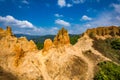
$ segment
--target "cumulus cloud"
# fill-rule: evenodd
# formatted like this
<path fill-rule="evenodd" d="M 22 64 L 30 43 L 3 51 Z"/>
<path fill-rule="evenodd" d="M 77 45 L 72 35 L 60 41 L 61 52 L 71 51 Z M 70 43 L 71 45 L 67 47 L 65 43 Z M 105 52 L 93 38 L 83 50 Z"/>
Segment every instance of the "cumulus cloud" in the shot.
<path fill-rule="evenodd" d="M 57 13 L 58 14 L 54 14 L 55 17 L 63 17 L 63 15 L 61 15 Z"/>
<path fill-rule="evenodd" d="M 33 24 L 26 20 L 19 20 L 14 18 L 13 16 L 8 15 L 5 17 L 0 16 L 0 23 L 3 23 L 6 27 L 8 25 L 12 26 L 16 26 L 22 28 L 35 28 L 35 26 Z"/>
<path fill-rule="evenodd" d="M 70 7 L 74 6 L 73 5 L 69 3 L 65 6 Z"/>
<path fill-rule="evenodd" d="M 82 24 L 75 24 L 71 26 L 75 26 L 73 27 L 71 27 L 70 33 L 77 33 L 75 34 L 79 33 L 79 34 L 83 32 L 89 28 L 93 28 L 103 26 L 110 26 L 115 25 L 116 26 L 120 26 L 120 16 L 116 10 L 113 10 L 109 11 L 100 13 L 97 17 L 90 21 L 86 22 Z"/>
<path fill-rule="evenodd" d="M 92 20 L 92 18 L 87 16 L 88 15 L 83 15 L 81 19 L 82 20 L 86 20 L 84 21 L 90 20 L 88 21 Z"/>
<path fill-rule="evenodd" d="M 66 5 L 66 1 L 64 0 L 58 0 L 58 5 L 61 7 L 65 7 Z"/>
<path fill-rule="evenodd" d="M 58 4 L 61 8 L 64 7 L 72 7 L 72 4 L 68 3 L 67 5 L 66 0 L 58 0 Z"/>
<path fill-rule="evenodd" d="M 56 22 L 54 23 L 64 26 L 71 26 L 69 22 L 59 19 L 58 19 L 54 21 Z"/>
<path fill-rule="evenodd" d="M 4 28 L 7 26 L 11 26 L 12 28 L 13 33 L 16 34 L 22 34 L 37 35 L 43 35 L 52 34 L 56 34 L 58 30 L 58 28 L 57 27 L 45 28 L 41 27 L 37 27 L 30 22 L 26 20 L 19 20 L 10 15 L 8 15 L 4 17 L 0 16 L 0 27 L 1 25 L 3 29 Z"/>
<path fill-rule="evenodd" d="M 28 4 L 30 3 L 26 0 L 22 0 L 22 3 L 27 4 Z"/>
<path fill-rule="evenodd" d="M 115 14 L 115 12 L 104 12 L 100 14 L 98 17 L 95 18 L 95 19 L 89 22 L 88 22 L 83 25 L 85 29 L 86 28 L 86 29 L 89 27 L 89 28 L 98 27 L 98 26 L 112 26 L 113 25 L 119 26 L 120 25 L 120 16 L 119 15 L 112 15 Z M 87 25 L 88 23 L 89 25 Z M 89 26 L 89 25 L 91 25 Z M 107 14 L 107 15 L 106 15 Z"/>

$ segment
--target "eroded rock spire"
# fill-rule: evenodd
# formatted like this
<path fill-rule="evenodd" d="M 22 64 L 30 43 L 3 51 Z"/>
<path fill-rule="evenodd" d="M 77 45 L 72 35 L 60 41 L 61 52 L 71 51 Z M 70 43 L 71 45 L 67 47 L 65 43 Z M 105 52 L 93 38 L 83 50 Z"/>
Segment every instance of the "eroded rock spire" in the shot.
<path fill-rule="evenodd" d="M 63 28 L 60 30 L 59 31 L 55 38 L 54 39 L 54 45 L 58 46 L 59 45 L 63 45 L 70 44 L 70 41 L 68 31 L 65 29 Z"/>

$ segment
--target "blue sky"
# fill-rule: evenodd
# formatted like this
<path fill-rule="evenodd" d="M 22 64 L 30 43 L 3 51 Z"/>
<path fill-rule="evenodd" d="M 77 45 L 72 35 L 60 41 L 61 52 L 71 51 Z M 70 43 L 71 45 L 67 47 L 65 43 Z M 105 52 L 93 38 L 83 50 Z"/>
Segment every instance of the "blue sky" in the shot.
<path fill-rule="evenodd" d="M 113 25 L 120 26 L 120 0 L 0 0 L 0 26 L 5 29 L 7 25 L 8 26 L 11 26 L 14 33 L 17 34 L 22 34 L 39 35 L 56 34 L 59 29 L 63 27 L 64 27 L 68 30 L 70 34 L 79 34 L 85 31 L 86 29 L 101 26 L 108 26 Z"/>

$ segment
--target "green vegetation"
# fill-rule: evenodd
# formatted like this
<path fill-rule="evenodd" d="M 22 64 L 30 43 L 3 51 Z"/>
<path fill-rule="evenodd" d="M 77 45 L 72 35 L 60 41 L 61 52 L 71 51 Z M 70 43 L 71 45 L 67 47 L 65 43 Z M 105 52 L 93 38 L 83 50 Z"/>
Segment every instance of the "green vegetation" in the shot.
<path fill-rule="evenodd" d="M 37 47 L 39 50 L 43 49 L 44 45 L 45 38 L 46 39 L 50 38 L 52 41 L 54 37 L 54 35 L 45 35 L 47 36 L 42 36 L 31 38 L 35 43 Z"/>
<path fill-rule="evenodd" d="M 36 45 L 39 50 L 43 49 L 44 44 L 39 42 L 36 42 Z"/>
<path fill-rule="evenodd" d="M 112 48 L 120 50 L 120 38 L 116 39 L 111 42 Z"/>
<path fill-rule="evenodd" d="M 43 48 L 44 44 L 44 40 L 50 38 L 52 41 L 54 39 L 54 35 L 47 35 L 45 36 L 41 36 L 38 38 L 33 38 L 32 40 L 36 43 L 37 47 L 39 50 Z M 80 35 L 71 35 L 70 33 L 70 42 L 73 46 L 75 44 L 80 37 Z"/>
<path fill-rule="evenodd" d="M 70 35 L 70 43 L 73 45 L 77 42 L 80 37 L 80 35 Z"/>
<path fill-rule="evenodd" d="M 117 45 L 120 43 L 116 42 L 117 39 L 115 38 L 109 38 L 105 40 L 97 39 L 93 41 L 93 47 L 100 52 L 105 56 L 118 63 L 120 63 L 120 50 L 116 49 L 115 50 L 115 46 L 117 46 L 117 48 L 120 47 L 120 46 Z M 113 44 L 114 44 L 114 45 L 113 46 Z"/>
<path fill-rule="evenodd" d="M 100 67 L 99 72 L 95 75 L 94 80 L 120 80 L 120 66 L 115 64 L 111 62 L 102 62 L 97 65 Z"/>

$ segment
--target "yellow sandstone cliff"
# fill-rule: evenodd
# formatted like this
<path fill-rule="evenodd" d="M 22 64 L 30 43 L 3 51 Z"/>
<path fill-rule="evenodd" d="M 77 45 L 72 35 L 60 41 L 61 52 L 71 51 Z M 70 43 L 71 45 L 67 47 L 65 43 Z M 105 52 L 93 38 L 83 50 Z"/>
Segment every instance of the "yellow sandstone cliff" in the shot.
<path fill-rule="evenodd" d="M 99 30 L 89 30 L 84 34 L 88 34 L 83 36 L 82 36 L 74 46 L 70 45 L 70 41 L 68 33 L 64 28 L 61 29 L 55 37 L 53 41 L 53 43 L 51 39 L 46 39 L 44 42 L 44 48 L 41 50 L 37 50 L 37 48 L 35 44 L 32 40 L 30 41 L 28 41 L 25 37 L 17 38 L 14 36 L 10 27 L 9 27 L 5 30 L 4 30 L 0 28 L 0 71 L 2 70 L 0 77 L 1 80 L 9 80 L 10 77 L 11 79 L 12 80 L 93 80 L 95 68 L 99 62 L 107 60 L 110 60 L 104 56 L 99 52 L 92 47 L 93 43 L 93 39 L 88 36 L 91 32 L 93 32 L 97 35 L 99 34 L 100 35 L 104 33 L 102 32 L 101 31 L 102 30 L 101 27 L 99 32 Z M 92 55 L 89 57 L 85 56 L 84 52 L 89 50 L 91 53 L 87 55 Z M 112 32 L 114 32 L 113 29 L 109 28 L 111 29 L 108 34 L 109 34 Z M 7 72 L 13 75 L 9 76 L 8 75 L 10 74 L 3 75 Z M 114 34 L 118 34 L 118 32 L 116 29 Z M 105 34 L 107 33 L 106 31 Z"/>
<path fill-rule="evenodd" d="M 120 35 L 120 27 L 114 26 L 111 26 L 107 27 L 100 27 L 89 29 L 83 34 L 86 35 L 86 34 L 90 36 L 91 37 L 105 37 L 103 38 L 107 37 L 105 38 L 112 37 L 119 37 Z"/>

